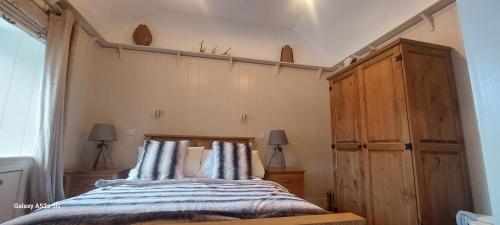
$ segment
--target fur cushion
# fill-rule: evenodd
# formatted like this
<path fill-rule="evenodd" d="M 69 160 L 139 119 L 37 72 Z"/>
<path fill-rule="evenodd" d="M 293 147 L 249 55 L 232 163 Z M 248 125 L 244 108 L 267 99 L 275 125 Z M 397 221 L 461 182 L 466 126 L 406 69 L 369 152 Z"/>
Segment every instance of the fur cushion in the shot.
<path fill-rule="evenodd" d="M 249 144 L 239 143 L 233 143 L 218 141 L 213 141 L 213 152 L 214 156 L 213 163 L 214 163 L 213 167 L 212 178 L 224 179 L 233 180 L 247 180 L 251 178 L 252 174 L 252 153 L 251 148 Z"/>

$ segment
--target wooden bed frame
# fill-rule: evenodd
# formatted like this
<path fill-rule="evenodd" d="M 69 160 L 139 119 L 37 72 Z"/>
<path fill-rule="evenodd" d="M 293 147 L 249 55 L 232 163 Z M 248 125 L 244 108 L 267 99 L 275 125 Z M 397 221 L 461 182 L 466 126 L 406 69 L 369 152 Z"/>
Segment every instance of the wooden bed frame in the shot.
<path fill-rule="evenodd" d="M 220 136 L 211 136 L 189 135 L 179 135 L 157 134 L 144 134 L 145 140 L 167 141 L 190 140 L 190 147 L 203 147 L 206 149 L 212 149 L 212 143 L 217 140 L 222 141 L 242 143 L 247 143 L 255 145 L 255 137 L 242 137 Z M 127 179 L 130 168 L 123 170 L 118 173 L 118 179 Z"/>
<path fill-rule="evenodd" d="M 190 142 L 190 147 L 205 147 L 205 149 L 212 149 L 212 143 L 217 140 L 222 141 L 231 142 L 244 143 L 255 144 L 255 137 L 245 137 L 223 136 L 211 136 L 189 135 L 178 135 L 156 134 L 145 134 L 145 139 L 148 140 L 166 141 L 189 140 Z"/>
<path fill-rule="evenodd" d="M 336 214 L 313 215 L 303 216 L 282 217 L 272 218 L 254 219 L 225 221 L 203 222 L 178 223 L 174 223 L 180 225 L 214 225 L 218 224 L 223 225 L 233 225 L 237 224 L 246 225 L 264 225 L 279 224 L 302 225 L 308 224 L 313 225 L 366 225 L 366 219 L 351 213 L 334 213 Z M 212 149 L 212 142 L 217 140 L 222 141 L 255 144 L 255 137 L 216 136 L 183 135 L 152 134 L 144 134 L 146 140 L 168 141 L 189 140 L 191 147 L 204 147 L 207 149 Z M 142 225 L 154 225 L 167 224 L 167 222 L 157 221 L 152 221 L 150 222 L 136 223 Z"/>

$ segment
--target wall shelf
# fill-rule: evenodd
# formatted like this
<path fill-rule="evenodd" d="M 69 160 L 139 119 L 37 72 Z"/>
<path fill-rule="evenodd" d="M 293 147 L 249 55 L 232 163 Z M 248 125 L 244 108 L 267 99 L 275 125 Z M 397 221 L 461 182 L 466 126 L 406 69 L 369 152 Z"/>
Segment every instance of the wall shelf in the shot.
<path fill-rule="evenodd" d="M 102 47 L 122 49 L 118 51 L 126 50 L 148 52 L 175 55 L 179 57 L 185 56 L 221 60 L 226 60 L 231 64 L 234 62 L 239 62 L 257 64 L 280 67 L 295 68 L 300 69 L 322 71 L 318 73 L 328 72 L 332 72 L 334 71 L 333 67 L 325 67 L 319 66 L 290 63 L 275 61 L 256 59 L 242 57 L 222 55 L 216 55 L 197 52 L 152 47 L 148 46 L 142 46 L 130 44 L 115 43 L 107 41 L 88 21 L 84 16 L 80 14 L 71 3 L 70 1 L 63 1 L 62 4 L 73 12 L 77 20 L 85 31 Z"/>
<path fill-rule="evenodd" d="M 327 72 L 334 73 L 344 68 L 343 61 L 341 61 L 331 67 L 324 67 L 320 66 L 299 64 L 274 61 L 222 55 L 215 55 L 197 52 L 168 49 L 145 46 L 141 46 L 130 44 L 115 43 L 107 41 L 73 6 L 69 1 L 63 1 L 62 3 L 75 14 L 75 16 L 85 31 L 91 35 L 101 47 L 114 48 L 119 49 L 119 52 L 123 50 L 127 50 L 149 52 L 164 54 L 177 55 L 178 59 L 183 56 L 203 58 L 219 60 L 227 60 L 231 70 L 233 62 L 239 62 L 275 66 L 279 70 L 280 67 L 284 67 L 311 70 L 316 70 L 320 79 L 323 73 Z M 438 0 L 438 1 L 385 34 L 352 54 L 357 56 L 362 57 L 403 32 L 413 26 L 423 21 L 429 21 L 433 30 L 434 27 L 432 15 L 456 1 L 454 0 Z"/>
<path fill-rule="evenodd" d="M 333 69 L 329 67 L 325 67 L 310 65 L 290 63 L 275 61 L 263 60 L 232 56 L 224 55 L 216 55 L 197 52 L 185 51 L 169 49 L 157 48 L 155 47 L 126 44 L 114 43 L 108 42 L 102 38 L 100 38 L 95 41 L 102 47 L 111 48 L 127 50 L 148 52 L 166 54 L 174 55 L 182 57 L 184 56 L 202 58 L 212 59 L 219 60 L 223 60 L 227 61 L 231 63 L 236 62 L 240 62 L 258 64 L 264 65 L 284 67 L 310 70 L 314 70 L 326 72 L 333 72 Z"/>

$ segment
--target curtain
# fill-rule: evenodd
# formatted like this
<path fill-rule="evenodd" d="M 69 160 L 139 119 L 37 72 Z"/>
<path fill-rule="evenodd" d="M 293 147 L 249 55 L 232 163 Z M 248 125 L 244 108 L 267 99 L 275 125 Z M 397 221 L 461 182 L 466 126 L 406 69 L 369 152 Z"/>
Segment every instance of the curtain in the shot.
<path fill-rule="evenodd" d="M 59 200 L 64 199 L 63 182 L 63 128 L 66 88 L 66 81 L 72 33 L 75 19 L 73 14 L 68 10 L 64 10 L 60 17 L 50 13 L 47 36 L 45 59 L 45 66 L 42 79 L 40 110 L 40 121 L 39 134 L 35 146 L 35 162 L 32 169 L 30 189 L 30 199 L 32 203 L 52 203 Z"/>

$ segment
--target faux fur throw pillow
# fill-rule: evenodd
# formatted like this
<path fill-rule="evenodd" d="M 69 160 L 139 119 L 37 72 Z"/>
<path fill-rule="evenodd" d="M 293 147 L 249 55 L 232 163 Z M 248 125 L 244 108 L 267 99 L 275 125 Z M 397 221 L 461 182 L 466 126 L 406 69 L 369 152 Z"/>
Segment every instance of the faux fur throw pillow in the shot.
<path fill-rule="evenodd" d="M 249 144 L 241 143 L 233 143 L 218 141 L 214 141 L 213 144 L 214 163 L 213 168 L 212 178 L 224 179 L 233 180 L 247 180 L 251 178 L 252 174 L 252 153 L 251 148 Z"/>

